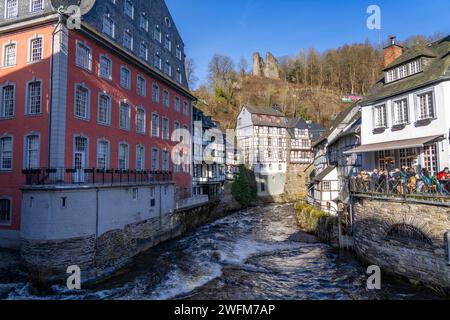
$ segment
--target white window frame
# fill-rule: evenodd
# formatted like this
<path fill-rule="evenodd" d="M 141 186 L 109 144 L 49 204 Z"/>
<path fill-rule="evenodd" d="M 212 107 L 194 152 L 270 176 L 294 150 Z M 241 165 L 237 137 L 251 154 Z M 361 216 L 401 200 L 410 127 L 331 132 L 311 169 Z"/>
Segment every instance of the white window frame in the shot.
<path fill-rule="evenodd" d="M 28 49 L 28 63 L 37 63 L 43 61 L 44 57 L 44 37 L 40 35 L 37 35 L 29 39 L 28 44 L 29 48 Z M 40 55 L 40 59 L 33 60 L 33 44 L 35 40 L 40 40 L 41 42 Z"/>
<path fill-rule="evenodd" d="M 155 147 L 152 147 L 151 158 L 151 170 L 154 171 L 159 171 L 160 167 L 160 159 L 159 148 Z M 156 159 L 155 158 L 155 151 L 156 153 Z M 155 164 L 155 159 L 156 161 L 156 163 Z"/>
<path fill-rule="evenodd" d="M 142 97 L 146 97 L 147 93 L 147 82 L 144 76 L 143 76 L 139 74 L 137 76 L 137 84 L 136 86 L 137 90 L 137 94 Z"/>
<path fill-rule="evenodd" d="M 77 40 L 76 43 L 76 55 L 75 60 L 76 60 L 75 64 L 79 67 L 88 71 L 92 71 L 92 49 L 88 46 L 86 42 Z M 85 63 L 86 61 L 81 61 L 80 54 L 80 50 L 82 50 L 86 49 L 88 54 L 87 58 L 87 66 L 82 63 Z"/>
<path fill-rule="evenodd" d="M 120 73 L 120 86 L 126 89 L 131 89 L 131 70 L 125 66 L 121 66 Z M 128 80 L 126 84 L 123 83 L 123 71 L 127 71 L 128 73 Z"/>
<path fill-rule="evenodd" d="M 122 43 L 124 48 L 129 49 L 127 50 L 133 51 L 134 47 L 134 40 L 133 35 L 130 30 L 126 29 L 128 30 L 124 30 Z M 128 45 L 126 44 L 125 39 L 127 39 L 127 35 L 129 37 L 129 41 Z"/>
<path fill-rule="evenodd" d="M 152 113 L 151 126 L 151 136 L 154 137 L 160 137 L 160 117 L 158 113 L 154 112 Z M 155 120 L 154 116 L 156 116 L 157 124 L 157 126 L 155 126 Z"/>
<path fill-rule="evenodd" d="M 149 18 L 148 20 L 147 16 L 145 12 L 140 15 L 140 28 L 145 31 L 148 32 L 149 30 Z"/>
<path fill-rule="evenodd" d="M 137 144 L 139 145 L 136 145 L 136 159 L 135 167 L 137 171 L 144 171 L 145 169 L 145 146 L 141 144 Z M 139 168 L 138 164 L 139 160 L 138 153 L 139 150 L 141 150 L 141 157 L 140 162 L 141 160 L 141 165 Z"/>
<path fill-rule="evenodd" d="M 111 59 L 107 56 L 105 54 L 101 54 L 99 58 L 99 76 L 104 79 L 108 80 L 112 80 L 112 74 L 113 64 L 112 59 Z M 107 74 L 102 74 L 102 61 L 108 61 L 109 65 L 107 72 Z"/>
<path fill-rule="evenodd" d="M 407 96 L 399 98 L 398 98 L 392 101 L 392 113 L 393 125 L 396 126 L 400 126 L 404 125 L 409 124 L 410 120 L 410 115 L 409 100 Z M 407 109 L 406 110 L 402 110 L 401 114 L 407 119 L 399 119 L 399 103 L 402 109 Z M 406 104 L 404 105 L 405 100 Z"/>
<path fill-rule="evenodd" d="M 153 83 L 152 86 L 152 101 L 156 103 L 159 103 L 160 101 L 160 87 L 157 83 Z"/>
<path fill-rule="evenodd" d="M 124 3 L 124 14 L 132 19 L 134 19 L 134 5 L 132 1 L 130 0 L 125 0 Z M 127 4 L 131 6 L 130 8 L 126 6 L 128 5 Z M 131 9 L 131 11 L 127 10 L 130 9 Z"/>
<path fill-rule="evenodd" d="M 145 134 L 146 132 L 146 110 L 141 106 L 139 107 L 138 107 L 136 111 L 135 120 L 136 132 L 140 134 Z M 140 112 L 143 116 L 142 123 L 142 128 L 140 128 L 139 121 L 138 116 L 139 118 Z"/>
<path fill-rule="evenodd" d="M 163 92 L 163 104 L 166 108 L 170 108 L 170 92 L 166 89 L 164 89 Z"/>
<path fill-rule="evenodd" d="M 13 170 L 14 158 L 14 139 L 12 135 L 2 135 L 4 136 L 0 136 L 0 171 L 4 172 L 7 171 L 11 171 Z M 9 153 L 11 154 L 10 159 L 10 167 L 4 167 L 3 164 L 5 157 L 4 158 L 5 153 Z M 7 139 L 10 139 L 11 150 L 6 150 L 8 151 L 3 150 L 3 141 Z"/>
<path fill-rule="evenodd" d="M 4 18 L 7 19 L 12 19 L 17 17 L 19 13 L 19 1 L 21 0 L 5 0 L 4 5 Z M 15 1 L 15 7 L 16 8 L 12 7 L 13 9 L 11 12 L 15 13 L 11 15 L 10 14 L 8 4 L 9 1 Z"/>
<path fill-rule="evenodd" d="M 145 42 L 144 41 L 140 43 L 139 50 L 139 56 L 140 58 L 146 60 L 144 61 L 148 61 L 148 48 Z M 144 50 L 144 52 L 141 51 Z"/>
<path fill-rule="evenodd" d="M 39 115 L 43 113 L 43 81 L 39 79 L 33 79 L 35 80 L 28 81 L 26 84 L 26 103 L 25 114 L 28 115 Z M 39 112 L 31 112 L 31 102 L 30 89 L 30 85 L 34 83 L 38 83 L 40 84 L 39 101 Z"/>
<path fill-rule="evenodd" d="M 123 141 L 124 142 L 119 142 L 118 149 L 118 169 L 123 171 L 128 170 L 129 170 L 130 166 L 129 167 L 129 162 L 130 148 L 128 143 Z M 126 154 L 124 155 L 125 157 L 125 168 L 121 168 L 120 164 L 121 162 L 121 156 L 122 146 L 126 146 Z"/>
<path fill-rule="evenodd" d="M 105 92 L 100 92 L 98 95 L 98 99 L 97 118 L 97 123 L 102 125 L 109 126 L 111 125 L 111 110 L 112 100 L 110 96 Z M 102 97 L 106 97 L 108 101 L 106 112 L 106 121 L 101 121 L 100 118 L 100 101 Z"/>
<path fill-rule="evenodd" d="M 30 0 L 29 11 L 30 13 L 34 13 L 42 11 L 44 8 L 44 0 L 40 0 L 36 1 L 37 0 Z M 40 7 L 36 8 L 33 8 L 33 6 L 35 3 L 36 2 L 40 3 Z"/>
<path fill-rule="evenodd" d="M 424 121 L 430 121 L 436 119 L 437 119 L 437 110 L 436 105 L 435 92 L 434 88 L 428 88 L 423 90 L 422 90 L 414 94 L 415 107 L 416 115 L 416 120 L 417 122 Z M 422 117 L 421 110 L 420 97 L 427 94 L 431 95 L 432 102 L 433 104 L 432 109 L 433 115 L 431 116 L 426 117 Z M 428 111 L 429 113 L 429 109 L 428 107 Z M 428 104 L 428 99 L 427 102 Z"/>
<path fill-rule="evenodd" d="M 17 41 L 9 41 L 3 45 L 2 53 L 3 53 L 2 65 L 4 68 L 8 68 L 13 67 L 17 65 L 17 55 L 18 45 Z M 14 46 L 14 61 L 10 63 L 9 64 L 7 52 L 7 48 L 11 46 Z"/>
<path fill-rule="evenodd" d="M 374 128 L 375 130 L 380 129 L 385 129 L 388 127 L 387 110 L 387 103 L 383 103 L 385 104 L 379 104 L 374 106 L 373 109 L 373 117 L 374 121 L 373 122 Z M 378 109 L 381 109 L 379 108 L 384 108 L 384 113 L 383 111 L 384 117 L 384 123 L 378 123 Z"/>
<path fill-rule="evenodd" d="M 90 118 L 90 107 L 91 91 L 87 86 L 81 83 L 76 83 L 74 89 L 74 117 L 78 119 L 87 120 L 91 119 Z M 86 112 L 85 116 L 79 115 L 77 115 L 77 88 L 79 87 L 83 88 L 87 90 Z"/>
<path fill-rule="evenodd" d="M 107 14 L 103 16 L 102 32 L 108 36 L 114 39 L 115 37 L 115 23 L 110 14 Z M 109 33 L 106 29 L 106 25 L 105 21 L 108 20 L 109 20 L 110 24 L 111 22 L 110 27 L 111 31 Z"/>
<path fill-rule="evenodd" d="M 97 153 L 96 166 L 98 169 L 102 169 L 107 170 L 110 168 L 110 141 L 104 138 L 97 140 Z M 100 152 L 99 154 L 100 149 L 99 147 L 101 143 L 105 144 L 106 148 L 104 156 L 105 156 L 104 162 L 105 162 L 104 168 L 101 168 L 103 167 L 99 165 L 100 156 Z"/>
<path fill-rule="evenodd" d="M 10 119 L 14 117 L 15 116 L 16 96 L 16 85 L 12 83 L 7 83 L 1 86 L 0 87 L 0 119 Z M 13 89 L 13 97 L 12 114 L 8 115 L 5 114 L 5 103 L 3 95 L 3 91 L 6 87 L 10 87 L 10 85 Z"/>
<path fill-rule="evenodd" d="M 40 161 L 41 141 L 41 137 L 39 133 L 33 132 L 24 136 L 24 145 L 23 168 L 26 169 L 36 169 L 40 167 Z M 28 142 L 30 137 L 37 137 L 38 141 L 37 148 L 37 158 L 36 160 L 37 162 L 36 166 L 33 167 L 29 166 L 30 160 L 29 153 L 30 151 L 28 147 Z"/>
<path fill-rule="evenodd" d="M 119 105 L 119 128 L 123 130 L 130 131 L 131 129 L 131 111 L 132 107 L 128 101 L 121 101 Z M 124 124 L 122 120 L 122 107 L 126 105 L 128 108 L 127 113 L 124 115 L 126 116 L 125 121 L 126 123 Z"/>
<path fill-rule="evenodd" d="M 164 116 L 162 119 L 162 139 L 165 140 L 169 140 L 170 138 L 170 122 L 169 118 Z"/>

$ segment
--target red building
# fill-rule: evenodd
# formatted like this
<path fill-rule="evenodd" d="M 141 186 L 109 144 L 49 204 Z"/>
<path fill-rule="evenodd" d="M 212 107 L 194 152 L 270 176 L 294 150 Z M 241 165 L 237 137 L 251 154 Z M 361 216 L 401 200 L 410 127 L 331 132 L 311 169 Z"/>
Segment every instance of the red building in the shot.
<path fill-rule="evenodd" d="M 185 148 L 182 165 L 173 163 L 172 151 L 180 141 L 189 142 L 189 138 L 177 138 L 181 133 L 172 134 L 177 128 L 189 131 L 192 126 L 191 104 L 194 98 L 181 80 L 177 81 L 157 68 L 97 30 L 88 23 L 83 23 L 82 28 L 69 30 L 64 22 L 58 23 L 59 15 L 49 12 L 32 18 L 0 25 L 0 42 L 1 56 L 0 81 L 0 245 L 15 246 L 20 238 L 22 196 L 21 188 L 27 185 L 85 185 L 103 183 L 140 182 L 153 179 L 174 180 L 177 197 L 186 197 L 191 193 L 190 152 Z"/>

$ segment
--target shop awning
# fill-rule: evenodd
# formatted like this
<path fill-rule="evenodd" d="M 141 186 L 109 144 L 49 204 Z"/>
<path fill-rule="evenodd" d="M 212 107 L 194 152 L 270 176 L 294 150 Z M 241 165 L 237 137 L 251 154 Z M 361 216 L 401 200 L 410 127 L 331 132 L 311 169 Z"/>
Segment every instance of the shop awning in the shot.
<path fill-rule="evenodd" d="M 427 144 L 439 141 L 444 139 L 443 135 L 434 136 L 419 138 L 403 140 L 385 142 L 381 143 L 364 145 L 360 146 L 348 151 L 344 152 L 344 154 L 366 153 L 380 151 L 389 150 L 406 149 L 422 147 Z"/>

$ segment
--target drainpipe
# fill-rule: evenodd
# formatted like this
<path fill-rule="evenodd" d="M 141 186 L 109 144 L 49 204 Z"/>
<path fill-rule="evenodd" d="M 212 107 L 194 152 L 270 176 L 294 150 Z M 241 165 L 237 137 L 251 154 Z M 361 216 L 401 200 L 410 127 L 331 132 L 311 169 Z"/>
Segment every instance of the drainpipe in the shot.
<path fill-rule="evenodd" d="M 50 167 L 51 155 L 51 137 L 52 119 L 53 87 L 53 82 L 54 60 L 54 52 L 55 36 L 58 28 L 62 22 L 62 15 L 59 15 L 59 19 L 52 33 L 51 57 L 50 60 L 51 60 L 50 65 L 50 72 L 49 105 L 49 116 L 48 137 L 48 160 L 47 167 Z"/>

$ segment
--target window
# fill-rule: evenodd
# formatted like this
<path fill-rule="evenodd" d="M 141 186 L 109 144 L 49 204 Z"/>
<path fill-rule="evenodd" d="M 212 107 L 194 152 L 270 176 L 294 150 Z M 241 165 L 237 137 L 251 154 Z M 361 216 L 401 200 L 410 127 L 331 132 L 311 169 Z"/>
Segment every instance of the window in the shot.
<path fill-rule="evenodd" d="M 134 7 L 132 1 L 128 0 L 125 0 L 124 5 L 124 11 L 127 16 L 133 19 L 134 17 Z"/>
<path fill-rule="evenodd" d="M 136 130 L 138 133 L 142 133 L 144 134 L 146 130 L 145 125 L 146 116 L 145 115 L 145 110 L 141 108 L 138 108 L 136 114 Z"/>
<path fill-rule="evenodd" d="M 85 44 L 81 42 L 77 42 L 76 57 L 76 65 L 83 68 L 87 70 L 91 70 L 92 64 L 92 57 L 90 48 Z"/>
<path fill-rule="evenodd" d="M 40 155 L 40 140 L 38 135 L 30 135 L 26 137 L 25 146 L 25 161 L 24 166 L 25 164 L 25 169 L 34 169 L 39 168 L 39 163 L 40 163 L 39 159 Z"/>
<path fill-rule="evenodd" d="M 34 62 L 41 61 L 43 57 L 43 38 L 39 37 L 38 38 L 32 39 L 30 42 L 30 47 L 29 60 L 30 62 Z"/>
<path fill-rule="evenodd" d="M 397 125 L 403 125 L 408 123 L 409 121 L 408 106 L 408 101 L 407 99 L 403 99 L 394 102 L 394 124 Z"/>
<path fill-rule="evenodd" d="M 183 82 L 181 70 L 179 68 L 177 69 L 176 80 L 180 83 L 182 83 Z"/>
<path fill-rule="evenodd" d="M 14 116 L 15 98 L 15 86 L 13 85 L 6 85 L 1 88 L 1 101 L 0 108 L 1 106 L 0 113 L 0 118 L 7 118 L 12 117 Z"/>
<path fill-rule="evenodd" d="M 0 171 L 3 170 L 11 170 L 12 168 L 12 155 L 13 151 L 12 146 L 13 146 L 12 141 L 12 137 L 4 137 L 0 138 Z"/>
<path fill-rule="evenodd" d="M 181 102 L 180 97 L 176 96 L 175 99 L 175 111 L 180 112 L 181 110 Z"/>
<path fill-rule="evenodd" d="M 164 48 L 169 51 L 173 50 L 172 49 L 172 43 L 169 37 L 169 35 L 166 35 L 164 43 Z"/>
<path fill-rule="evenodd" d="M 139 145 L 137 146 L 136 147 L 136 170 L 140 171 L 144 171 L 145 169 L 145 150 L 144 146 L 140 145 Z"/>
<path fill-rule="evenodd" d="M 432 144 L 434 145 L 430 145 L 424 146 L 424 166 L 429 172 L 431 176 L 437 174 L 438 172 L 437 151 L 436 144 Z"/>
<path fill-rule="evenodd" d="M 145 78 L 139 75 L 137 78 L 137 94 L 144 97 L 146 96 L 146 82 Z"/>
<path fill-rule="evenodd" d="M 120 83 L 123 88 L 130 89 L 131 87 L 131 78 L 130 71 L 125 67 L 121 67 L 121 72 Z"/>
<path fill-rule="evenodd" d="M 147 61 L 148 59 L 148 49 L 145 43 L 146 42 L 142 42 L 140 45 L 139 50 L 139 57 L 142 58 L 142 59 Z"/>
<path fill-rule="evenodd" d="M 121 102 L 120 106 L 120 110 L 119 127 L 122 129 L 126 130 L 130 130 L 130 124 L 131 108 L 129 104 L 124 102 Z"/>
<path fill-rule="evenodd" d="M 180 128 L 180 123 L 177 121 L 175 121 L 174 124 L 174 134 L 176 135 L 173 140 L 175 142 L 180 142 L 180 138 L 179 134 Z"/>
<path fill-rule="evenodd" d="M 79 118 L 88 119 L 89 111 L 89 90 L 81 85 L 77 85 L 75 91 L 75 110 L 74 115 Z"/>
<path fill-rule="evenodd" d="M 432 119 L 435 117 L 434 106 L 433 97 L 433 93 L 431 92 L 421 94 L 417 95 L 418 111 L 418 120 L 425 120 Z"/>
<path fill-rule="evenodd" d="M 388 166 L 388 165 L 392 164 L 393 161 L 395 161 L 394 152 L 391 150 L 383 151 L 385 150 L 381 151 L 378 151 L 376 155 L 377 155 L 378 168 L 381 170 L 384 170 L 389 169 Z"/>
<path fill-rule="evenodd" d="M 0 199 L 0 224 L 9 224 L 11 221 L 11 200 L 9 199 Z"/>
<path fill-rule="evenodd" d="M 162 170 L 166 172 L 170 171 L 169 170 L 169 152 L 168 150 L 164 150 L 163 153 L 163 165 Z"/>
<path fill-rule="evenodd" d="M 170 61 L 166 61 L 164 68 L 164 73 L 171 77 L 172 75 L 172 68 L 169 62 Z"/>
<path fill-rule="evenodd" d="M 416 159 L 417 161 L 417 156 L 414 151 L 414 149 L 400 149 L 399 152 L 400 163 L 400 167 L 405 167 L 412 168 L 415 161 Z"/>
<path fill-rule="evenodd" d="M 109 167 L 109 157 L 110 151 L 109 142 L 105 140 L 99 140 L 97 144 L 97 168 L 100 169 L 108 169 Z"/>
<path fill-rule="evenodd" d="M 164 90 L 163 93 L 163 102 L 164 106 L 168 107 L 169 109 L 170 105 L 170 95 L 168 91 L 166 90 Z"/>
<path fill-rule="evenodd" d="M 152 136 L 155 137 L 159 137 L 159 115 L 154 113 L 152 115 Z"/>
<path fill-rule="evenodd" d="M 42 112 L 41 107 L 41 82 L 39 81 L 34 81 L 29 83 L 28 82 L 27 91 L 27 114 L 31 115 L 35 114 L 39 114 Z"/>
<path fill-rule="evenodd" d="M 155 189 L 156 188 L 152 187 L 150 189 L 150 205 L 151 207 L 155 207 L 156 203 L 155 196 Z"/>
<path fill-rule="evenodd" d="M 11 43 L 11 44 L 6 45 L 4 49 L 4 57 L 3 66 L 8 67 L 16 65 L 16 47 L 17 47 L 15 43 Z"/>
<path fill-rule="evenodd" d="M 103 33 L 104 33 L 112 38 L 116 37 L 115 36 L 115 24 L 113 20 L 109 14 L 108 14 L 104 16 L 103 21 L 103 25 L 102 29 Z"/>
<path fill-rule="evenodd" d="M 386 105 L 378 105 L 380 106 L 375 106 L 374 111 L 375 129 L 386 128 L 387 124 L 387 118 L 386 109 Z"/>
<path fill-rule="evenodd" d="M 170 138 L 169 125 L 169 120 L 167 118 L 163 118 L 163 122 L 162 120 L 163 126 L 163 139 L 168 139 Z"/>
<path fill-rule="evenodd" d="M 101 77 L 108 80 L 112 80 L 112 61 L 108 58 L 106 56 L 102 55 L 101 57 L 100 55 L 99 68 L 99 73 L 100 77 Z"/>
<path fill-rule="evenodd" d="M 120 143 L 119 146 L 119 161 L 118 166 L 119 164 L 119 170 L 128 170 L 129 168 L 129 147 L 127 143 Z"/>
<path fill-rule="evenodd" d="M 189 103 L 186 101 L 184 101 L 183 112 L 184 115 L 188 116 L 189 114 Z"/>
<path fill-rule="evenodd" d="M 160 97 L 160 90 L 158 85 L 157 84 L 153 84 L 152 89 L 152 98 L 153 102 L 158 103 L 159 103 Z"/>
<path fill-rule="evenodd" d="M 137 188 L 132 188 L 132 199 L 134 200 L 138 200 L 139 189 Z"/>
<path fill-rule="evenodd" d="M 147 33 L 149 29 L 149 23 L 148 19 L 145 14 L 146 13 L 142 13 L 140 17 L 140 28 L 146 31 Z"/>
<path fill-rule="evenodd" d="M 181 62 L 182 58 L 182 51 L 179 45 L 176 47 L 176 58 L 180 60 Z"/>
<path fill-rule="evenodd" d="M 156 148 L 152 148 L 152 165 L 151 170 L 154 171 L 160 170 L 159 169 L 159 150 Z"/>
<path fill-rule="evenodd" d="M 129 30 L 125 30 L 124 32 L 123 39 L 123 46 L 128 49 L 131 50 L 133 50 L 133 37 L 130 31 Z"/>
<path fill-rule="evenodd" d="M 411 74 L 415 74 L 421 72 L 423 67 L 422 65 L 422 61 L 421 58 L 410 63 L 410 68 Z"/>
<path fill-rule="evenodd" d="M 184 169 L 183 169 L 185 173 L 189 173 L 190 171 L 190 158 L 188 153 L 185 153 L 184 156 Z"/>
<path fill-rule="evenodd" d="M 154 57 L 154 66 L 160 70 L 162 69 L 162 60 L 159 54 L 157 52 Z"/>
<path fill-rule="evenodd" d="M 18 0 L 6 0 L 5 7 L 5 19 L 13 18 L 17 16 L 18 14 Z"/>
<path fill-rule="evenodd" d="M 159 27 L 160 26 L 155 26 L 154 31 L 154 40 L 158 41 L 160 43 L 162 42 L 161 35 L 161 31 Z"/>
<path fill-rule="evenodd" d="M 44 8 L 43 0 L 30 0 L 30 12 L 32 13 L 43 10 Z"/>
<path fill-rule="evenodd" d="M 331 191 L 331 182 L 329 181 L 323 181 L 322 191 Z"/>
<path fill-rule="evenodd" d="M 98 109 L 98 118 L 97 116 L 98 123 L 106 125 L 110 125 L 111 111 L 111 99 L 108 95 L 104 94 L 100 94 L 99 96 Z"/>

